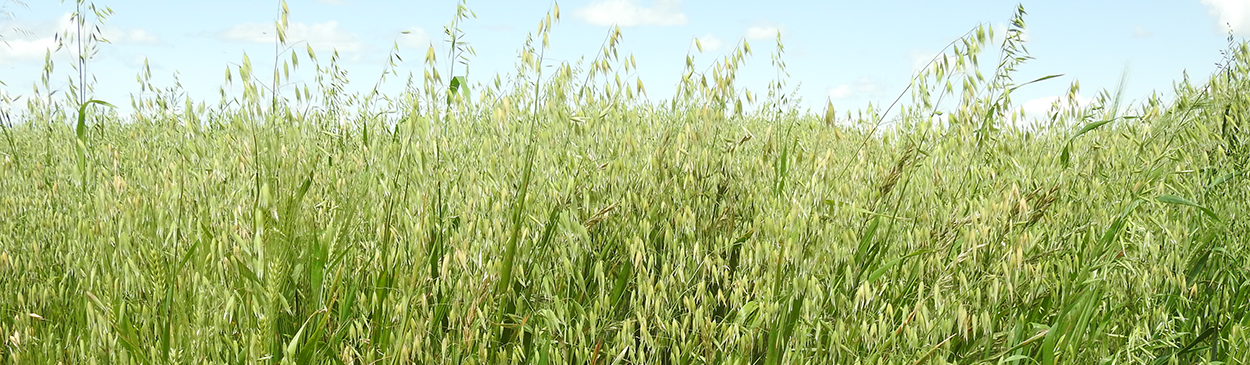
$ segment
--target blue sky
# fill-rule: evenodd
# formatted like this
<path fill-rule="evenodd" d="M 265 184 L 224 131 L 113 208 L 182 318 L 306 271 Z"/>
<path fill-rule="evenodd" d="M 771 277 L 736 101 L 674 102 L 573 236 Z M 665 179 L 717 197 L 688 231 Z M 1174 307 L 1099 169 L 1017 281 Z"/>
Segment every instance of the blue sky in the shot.
<path fill-rule="evenodd" d="M 787 84 L 798 87 L 805 105 L 819 110 L 829 99 L 840 112 L 888 102 L 905 89 L 914 71 L 951 41 L 981 23 L 1003 29 L 1018 3 L 1002 1 L 821 1 L 569 0 L 560 2 L 561 20 L 552 33 L 549 59 L 554 62 L 594 57 L 613 23 L 622 27 L 624 38 L 620 51 L 634 55 L 651 100 L 671 97 L 688 53 L 694 53 L 700 71 L 745 38 L 754 52 L 740 75 L 741 84 L 759 92 L 776 75 L 769 61 L 777 31 L 782 34 L 790 76 Z M 1127 69 L 1126 97 L 1137 101 L 1156 90 L 1166 97 L 1186 70 L 1195 81 L 1205 80 L 1215 69 L 1230 31 L 1240 38 L 1250 34 L 1250 0 L 1185 0 L 1093 1 L 1022 1 L 1028 13 L 1027 48 L 1035 58 L 1018 71 L 1018 82 L 1054 73 L 1067 76 L 1024 88 L 1013 95 L 1016 104 L 1030 110 L 1043 110 L 1055 96 L 1064 94 L 1072 80 L 1079 80 L 1083 97 L 1092 97 L 1100 88 L 1114 89 Z M 115 12 L 102 29 L 113 44 L 103 44 L 89 71 L 97 77 L 96 97 L 120 106 L 129 105 L 129 95 L 140 91 L 136 78 L 145 59 L 151 64 L 155 87 L 172 87 L 175 76 L 193 99 L 215 105 L 227 65 L 237 64 L 246 52 L 257 70 L 270 70 L 274 54 L 272 27 L 280 8 L 279 1 L 116 1 L 97 1 Z M 426 49 L 432 44 L 444 63 L 447 47 L 441 31 L 454 15 L 455 1 L 290 0 L 290 42 L 307 42 L 324 62 L 336 48 L 352 81 L 350 91 L 371 88 L 382 72 L 392 44 L 398 42 L 404 62 L 388 90 L 399 90 L 408 71 L 420 76 Z M 1 0 L 0 33 L 7 44 L 0 44 L 0 86 L 9 97 L 29 95 L 42 70 L 44 50 L 55 47 L 54 35 L 69 26 L 74 2 Z M 553 3 L 545 1 L 468 1 L 477 16 L 462 26 L 477 55 L 471 58 L 470 81 L 485 82 L 496 73 L 515 71 L 517 51 Z M 53 57 L 58 63 L 52 86 L 65 90 L 68 83 L 70 54 L 63 50 Z M 997 58 L 996 46 L 990 45 L 981 62 L 990 65 Z M 705 52 L 698 54 L 691 40 L 699 38 Z"/>

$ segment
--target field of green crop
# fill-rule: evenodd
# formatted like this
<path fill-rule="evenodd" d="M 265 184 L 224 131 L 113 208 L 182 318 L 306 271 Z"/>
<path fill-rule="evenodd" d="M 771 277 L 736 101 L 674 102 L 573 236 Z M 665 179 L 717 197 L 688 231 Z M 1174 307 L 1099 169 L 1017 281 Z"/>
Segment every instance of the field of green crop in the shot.
<path fill-rule="evenodd" d="M 1024 13 L 1017 13 L 1005 35 L 976 27 L 933 61 L 893 105 L 849 114 L 800 111 L 784 79 L 756 92 L 735 85 L 735 71 L 754 51 L 744 42 L 715 65 L 689 65 L 673 99 L 647 103 L 643 83 L 628 76 L 635 59 L 618 53 L 619 29 L 607 35 L 602 49 L 582 63 L 542 63 L 547 36 L 560 17 L 554 7 L 522 49 L 516 73 L 473 84 L 438 61 L 468 59 L 457 24 L 472 15 L 462 8 L 450 25 L 451 54 L 427 54 L 428 67 L 400 95 L 346 94 L 336 59 L 301 49 L 281 52 L 282 68 L 255 71 L 246 58 L 227 77 L 240 94 L 215 105 L 183 98 L 176 88 L 145 91 L 128 116 L 90 98 L 89 82 L 62 93 L 28 97 L 22 115 L 4 114 L 0 158 L 0 363 L 123 364 L 210 363 L 377 364 L 1250 364 L 1250 181 L 1250 45 L 1231 41 L 1217 73 L 1202 81 L 1178 80 L 1174 100 L 1121 101 L 1116 91 L 1105 91 L 1089 106 L 1059 106 L 1026 128 L 1011 101 L 1011 92 L 1033 80 L 1013 80 L 1014 68 L 1029 58 L 1020 38 Z M 306 87 L 282 87 L 291 68 L 316 72 L 316 83 Z M 784 48 L 771 50 L 774 67 L 784 69 Z"/>

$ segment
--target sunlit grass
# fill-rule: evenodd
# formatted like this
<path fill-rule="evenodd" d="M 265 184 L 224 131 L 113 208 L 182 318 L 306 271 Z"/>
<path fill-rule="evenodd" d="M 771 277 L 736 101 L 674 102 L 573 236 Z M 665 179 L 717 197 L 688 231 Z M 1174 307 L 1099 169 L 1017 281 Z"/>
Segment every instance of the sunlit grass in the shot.
<path fill-rule="evenodd" d="M 918 76 L 897 106 L 849 115 L 800 113 L 782 78 L 760 94 L 735 87 L 733 73 L 752 52 L 745 42 L 703 73 L 691 63 L 674 99 L 648 104 L 641 81 L 627 77 L 637 61 L 616 51 L 622 33 L 613 29 L 597 56 L 582 64 L 543 64 L 547 35 L 560 17 L 555 7 L 521 51 L 517 74 L 470 86 L 453 66 L 442 76 L 430 51 L 424 76 L 403 95 L 344 95 L 334 59 L 322 64 L 312 52 L 283 51 L 280 59 L 315 67 L 320 95 L 260 83 L 248 60 L 231 69 L 230 82 L 244 94 L 214 107 L 163 92 L 136 102 L 136 114 L 124 117 L 83 100 L 29 99 L 25 116 L 5 124 L 0 173 L 0 361 L 12 363 L 537 363 L 597 364 L 1110 363 L 1246 363 L 1250 304 L 1246 110 L 1250 57 L 1246 43 L 1230 45 L 1224 67 L 1205 84 L 1180 83 L 1172 103 L 1151 99 L 1125 109 L 1114 93 L 1103 93 L 1090 107 L 1057 107 L 1034 127 L 1018 129 L 1010 102 L 1012 68 L 1028 59 L 1018 34 L 1024 28 L 1022 9 L 1004 37 L 976 27 Z M 975 54 L 994 38 L 1002 41 L 993 73 L 979 78 Z M 454 39 L 453 62 L 473 51 Z M 783 48 L 773 51 L 774 66 L 784 71 Z M 449 27 L 453 28 L 472 14 L 462 7 Z"/>

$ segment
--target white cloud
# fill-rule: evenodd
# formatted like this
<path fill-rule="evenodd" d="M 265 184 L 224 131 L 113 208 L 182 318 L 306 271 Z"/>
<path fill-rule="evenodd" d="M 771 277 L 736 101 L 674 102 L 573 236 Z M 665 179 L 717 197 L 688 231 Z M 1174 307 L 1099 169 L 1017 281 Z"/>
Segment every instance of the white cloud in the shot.
<path fill-rule="evenodd" d="M 164 70 L 165 67 L 154 60 L 151 59 L 146 55 L 137 54 L 130 57 L 125 63 L 126 66 L 134 70 L 143 70 L 145 63 L 153 70 Z"/>
<path fill-rule="evenodd" d="M 0 42 L 0 65 L 7 65 L 14 64 L 25 61 L 38 60 L 42 60 L 47 52 L 52 51 L 54 54 L 57 46 L 57 42 L 52 33 L 38 32 L 40 33 L 30 32 L 37 35 L 33 36 L 26 34 L 3 34 L 3 42 Z M 30 28 L 22 28 L 26 31 Z"/>
<path fill-rule="evenodd" d="M 42 60 L 48 51 L 56 52 L 58 34 L 69 32 L 76 27 L 69 13 L 65 13 L 55 19 L 39 22 L 27 22 L 17 21 L 4 25 L 11 29 L 22 29 L 27 34 L 4 34 L 4 43 L 0 43 L 0 64 L 13 64 L 21 61 Z M 160 42 L 159 37 L 143 29 L 133 28 L 122 28 L 105 24 L 100 30 L 102 36 L 114 44 L 156 44 Z M 67 45 L 72 45 L 72 39 L 66 39 Z"/>
<path fill-rule="evenodd" d="M 753 26 L 746 29 L 745 37 L 749 40 L 771 40 L 776 38 L 778 34 L 784 34 L 783 30 L 777 27 L 764 25 L 759 26 Z"/>
<path fill-rule="evenodd" d="M 862 77 L 850 84 L 844 84 L 830 89 L 827 93 L 828 97 L 835 100 L 855 98 L 869 98 L 881 96 L 881 88 L 874 80 L 868 77 Z"/>
<path fill-rule="evenodd" d="M 403 30 L 409 34 L 401 34 L 397 40 L 398 44 L 402 47 L 414 49 L 421 51 L 426 50 L 432 43 L 432 39 L 424 29 L 416 27 Z"/>
<path fill-rule="evenodd" d="M 48 51 L 55 50 L 57 44 L 53 37 L 49 36 L 32 40 L 16 39 L 6 39 L 7 45 L 0 43 L 0 64 L 11 64 L 20 61 L 42 59 Z"/>
<path fill-rule="evenodd" d="M 1152 36 L 1152 33 L 1150 31 L 1139 25 L 1133 28 L 1132 33 L 1133 38 L 1147 38 Z"/>
<path fill-rule="evenodd" d="M 702 52 L 709 52 L 709 53 L 718 51 L 723 45 L 723 41 L 719 38 L 712 34 L 708 34 L 702 37 L 698 37 L 695 41 L 692 41 L 690 46 L 693 48 L 697 48 L 695 43 L 698 42 L 702 47 Z"/>
<path fill-rule="evenodd" d="M 837 100 L 849 98 L 852 94 L 852 90 L 850 85 L 845 84 L 829 89 L 828 93 L 828 97 L 832 99 Z"/>
<path fill-rule="evenodd" d="M 114 43 L 143 44 L 160 44 L 159 37 L 143 29 L 123 29 L 110 27 L 106 27 L 101 31 L 104 37 Z"/>
<path fill-rule="evenodd" d="M 595 26 L 608 26 L 617 25 L 623 27 L 629 27 L 643 25 L 663 26 L 674 25 L 683 25 L 687 23 L 687 17 L 679 8 L 681 0 L 656 0 L 651 7 L 645 7 L 639 4 L 637 0 L 602 0 L 574 11 L 574 16 Z"/>
<path fill-rule="evenodd" d="M 1201 2 L 1208 7 L 1208 14 L 1217 19 L 1217 25 L 1222 31 L 1226 32 L 1230 30 L 1235 34 L 1243 36 L 1250 36 L 1250 2 L 1243 0 L 1201 0 Z"/>
<path fill-rule="evenodd" d="M 994 37 L 992 41 L 994 43 L 1000 43 L 1007 36 L 1009 29 L 1008 24 L 1000 22 L 993 25 L 993 29 Z M 1026 27 L 1020 35 L 1021 40 L 1026 43 L 1031 42 L 1031 31 Z"/>
<path fill-rule="evenodd" d="M 267 24 L 247 23 L 245 24 L 237 25 L 226 30 L 220 32 L 216 35 L 220 38 L 233 41 L 256 43 L 269 43 L 275 40 L 274 36 L 270 33 L 274 30 L 272 26 Z"/>
<path fill-rule="evenodd" d="M 938 56 L 937 52 L 930 51 L 912 50 L 909 54 L 911 69 L 912 73 L 918 72 L 928 66 L 930 62 L 934 60 L 934 58 Z"/>
<path fill-rule="evenodd" d="M 315 49 L 322 50 L 337 50 L 344 53 L 354 53 L 368 50 L 368 45 L 361 41 L 355 33 L 350 33 L 340 27 L 337 21 L 329 21 L 327 22 L 310 24 L 297 22 L 291 22 L 286 30 L 287 43 L 292 44 L 303 41 Z M 219 32 L 216 36 L 226 40 L 253 43 L 270 44 L 276 42 L 275 31 L 273 24 L 244 23 Z"/>
<path fill-rule="evenodd" d="M 855 88 L 857 92 L 871 96 L 876 96 L 881 93 L 881 89 L 873 79 L 866 77 L 862 77 L 854 83 Z"/>

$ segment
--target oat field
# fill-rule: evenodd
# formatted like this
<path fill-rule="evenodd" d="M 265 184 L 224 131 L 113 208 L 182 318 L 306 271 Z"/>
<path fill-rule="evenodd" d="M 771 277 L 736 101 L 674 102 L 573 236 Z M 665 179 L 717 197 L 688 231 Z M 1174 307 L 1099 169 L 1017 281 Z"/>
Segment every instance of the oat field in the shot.
<path fill-rule="evenodd" d="M 1036 80 L 1016 80 L 1013 71 L 1029 58 L 1021 38 L 1026 14 L 1019 10 L 1003 35 L 975 27 L 915 77 L 896 104 L 850 113 L 801 109 L 784 78 L 759 91 L 737 86 L 734 72 L 752 53 L 770 54 L 775 68 L 784 69 L 784 48 L 754 50 L 744 42 L 714 65 L 689 64 L 672 100 L 650 101 L 642 81 L 628 77 L 636 59 L 618 52 L 619 28 L 582 62 L 543 62 L 547 36 L 561 16 L 554 6 L 522 49 L 516 72 L 479 83 L 436 61 L 464 59 L 472 51 L 455 25 L 472 15 L 463 6 L 449 25 L 450 54 L 430 52 L 403 94 L 346 94 L 336 57 L 299 48 L 281 50 L 282 68 L 258 70 L 244 57 L 223 82 L 242 93 L 219 103 L 181 98 L 176 90 L 153 90 L 126 115 L 90 96 L 91 84 L 23 100 L 25 113 L 3 115 L 0 166 L 0 364 L 253 364 L 1250 364 L 1250 180 L 1250 45 L 1231 41 L 1217 74 L 1178 80 L 1174 99 L 1121 100 L 1116 90 L 1101 91 L 1091 105 L 1061 104 L 1027 124 L 1011 102 L 1011 92 Z M 281 87 L 292 68 L 317 75 L 306 87 Z"/>

